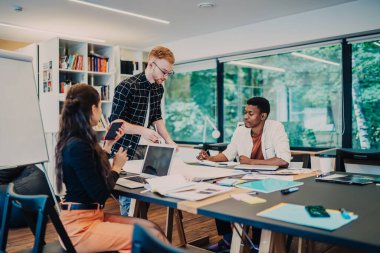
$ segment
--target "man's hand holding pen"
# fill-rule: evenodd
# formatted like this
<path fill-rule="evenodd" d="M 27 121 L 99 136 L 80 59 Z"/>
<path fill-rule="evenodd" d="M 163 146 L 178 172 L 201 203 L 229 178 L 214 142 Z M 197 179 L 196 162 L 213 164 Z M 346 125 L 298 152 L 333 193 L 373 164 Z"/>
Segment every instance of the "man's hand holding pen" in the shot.
<path fill-rule="evenodd" d="M 210 156 L 208 153 L 208 151 L 203 150 L 202 149 L 197 157 L 198 160 L 208 160 Z"/>

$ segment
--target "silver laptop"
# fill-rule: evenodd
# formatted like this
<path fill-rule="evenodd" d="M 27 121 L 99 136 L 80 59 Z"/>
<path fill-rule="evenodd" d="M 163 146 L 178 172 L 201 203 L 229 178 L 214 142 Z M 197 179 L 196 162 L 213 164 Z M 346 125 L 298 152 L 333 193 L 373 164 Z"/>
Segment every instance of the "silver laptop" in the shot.
<path fill-rule="evenodd" d="M 129 188 L 139 188 L 143 187 L 145 183 L 145 179 L 153 177 L 162 176 L 168 175 L 172 163 L 173 157 L 175 153 L 176 147 L 172 145 L 151 144 L 147 146 L 147 148 L 142 167 L 139 175 L 132 176 L 128 176 L 123 178 L 119 178 L 116 184 Z"/>

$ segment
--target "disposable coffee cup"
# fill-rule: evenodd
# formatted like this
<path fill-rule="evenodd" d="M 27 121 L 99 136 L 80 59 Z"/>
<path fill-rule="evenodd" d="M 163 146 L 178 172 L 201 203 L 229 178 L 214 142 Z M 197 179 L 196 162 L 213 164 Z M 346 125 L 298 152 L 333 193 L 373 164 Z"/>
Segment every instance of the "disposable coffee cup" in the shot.
<path fill-rule="evenodd" d="M 335 161 L 334 157 L 326 155 L 320 155 L 319 158 L 319 169 L 320 169 L 322 174 L 327 174 L 333 171 L 334 169 L 334 163 Z"/>

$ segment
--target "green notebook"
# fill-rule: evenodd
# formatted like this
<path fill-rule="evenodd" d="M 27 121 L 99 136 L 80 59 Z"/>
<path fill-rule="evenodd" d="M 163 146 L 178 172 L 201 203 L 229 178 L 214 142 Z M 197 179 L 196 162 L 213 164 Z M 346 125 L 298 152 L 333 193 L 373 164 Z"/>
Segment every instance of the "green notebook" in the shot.
<path fill-rule="evenodd" d="M 262 180 L 249 182 L 237 185 L 237 187 L 241 188 L 245 188 L 260 192 L 267 193 L 269 193 L 298 186 L 303 185 L 303 182 L 293 181 L 281 180 L 277 179 L 269 178 L 268 179 L 264 179 Z"/>

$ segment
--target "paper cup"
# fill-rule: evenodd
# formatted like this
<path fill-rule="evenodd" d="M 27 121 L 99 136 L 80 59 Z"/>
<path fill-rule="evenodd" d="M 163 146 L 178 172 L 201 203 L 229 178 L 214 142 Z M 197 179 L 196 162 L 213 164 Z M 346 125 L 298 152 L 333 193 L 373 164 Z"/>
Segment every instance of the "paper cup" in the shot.
<path fill-rule="evenodd" d="M 333 171 L 334 167 L 334 158 L 329 156 L 320 156 L 319 159 L 319 169 L 320 169 L 322 174 L 328 174 L 328 173 Z"/>

